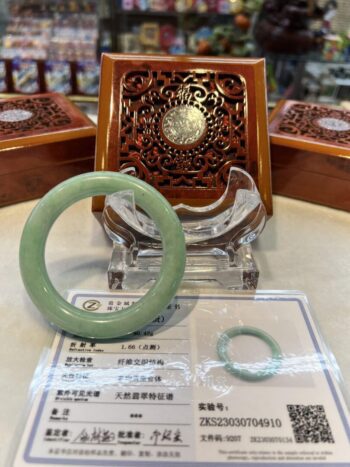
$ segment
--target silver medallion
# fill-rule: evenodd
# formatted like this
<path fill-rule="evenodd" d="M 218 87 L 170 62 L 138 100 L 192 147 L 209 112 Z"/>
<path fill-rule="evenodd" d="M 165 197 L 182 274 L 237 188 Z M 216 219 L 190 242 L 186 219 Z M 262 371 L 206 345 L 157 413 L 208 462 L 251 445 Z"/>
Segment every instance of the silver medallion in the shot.
<path fill-rule="evenodd" d="M 33 115 L 33 113 L 29 111 L 22 109 L 10 109 L 12 110 L 7 110 L 0 112 L 0 121 L 3 122 L 11 123 L 24 121 L 30 119 Z"/>
<path fill-rule="evenodd" d="M 336 118 L 331 118 L 325 117 L 317 120 L 318 125 L 328 130 L 339 131 L 349 131 L 350 129 L 350 125 L 347 121 Z"/>
<path fill-rule="evenodd" d="M 171 109 L 164 115 L 162 122 L 162 130 L 164 135 L 170 143 L 177 145 L 191 145 L 199 142 L 202 138 L 206 131 L 206 120 L 201 110 L 196 107 L 188 105 L 181 105 Z"/>

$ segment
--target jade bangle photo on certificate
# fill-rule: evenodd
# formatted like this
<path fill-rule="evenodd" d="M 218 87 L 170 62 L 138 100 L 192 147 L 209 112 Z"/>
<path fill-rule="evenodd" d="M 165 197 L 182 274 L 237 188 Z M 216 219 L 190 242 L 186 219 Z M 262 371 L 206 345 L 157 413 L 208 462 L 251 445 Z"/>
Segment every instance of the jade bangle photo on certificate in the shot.
<path fill-rule="evenodd" d="M 42 198 L 32 212 L 23 230 L 20 247 L 20 266 L 23 282 L 32 301 L 49 321 L 67 332 L 86 338 L 108 339 L 124 336 L 133 332 L 152 322 L 170 302 L 175 295 L 183 277 L 185 265 L 185 241 L 183 231 L 178 217 L 168 202 L 158 191 L 148 184 L 134 177 L 114 172 L 95 172 L 76 176 L 58 185 Z M 49 279 L 45 263 L 45 246 L 50 229 L 61 213 L 75 202 L 91 196 L 106 195 L 125 190 L 133 190 L 137 205 L 153 219 L 161 234 L 163 250 L 163 259 L 159 276 L 155 283 L 141 299 L 129 307 L 118 312 L 106 313 L 93 313 L 82 310 L 68 303 L 56 290 Z"/>
<path fill-rule="evenodd" d="M 281 348 L 275 339 L 267 333 L 260 329 L 249 326 L 238 326 L 227 330 L 223 333 L 220 336 L 217 343 L 217 353 L 221 361 L 224 362 L 224 367 L 226 371 L 239 378 L 246 381 L 260 381 L 271 377 L 277 374 L 281 364 L 282 358 Z M 255 362 L 251 362 L 247 364 L 236 363 L 230 359 L 228 346 L 232 338 L 242 335 L 246 335 L 258 338 L 265 342 L 271 350 L 272 355 L 265 363 Z"/>

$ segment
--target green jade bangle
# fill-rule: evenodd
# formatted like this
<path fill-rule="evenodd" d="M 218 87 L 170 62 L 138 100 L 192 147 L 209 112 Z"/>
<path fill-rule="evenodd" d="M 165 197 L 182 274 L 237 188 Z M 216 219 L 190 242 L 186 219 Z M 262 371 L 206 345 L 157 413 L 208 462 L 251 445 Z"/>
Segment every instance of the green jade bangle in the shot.
<path fill-rule="evenodd" d="M 233 375 L 243 380 L 250 381 L 260 381 L 271 377 L 277 373 L 281 364 L 282 356 L 281 350 L 279 344 L 271 336 L 260 329 L 248 326 L 241 326 L 229 329 L 222 334 L 220 336 L 217 343 L 217 351 L 219 358 L 225 363 L 224 368 Z M 264 341 L 269 347 L 272 353 L 272 357 L 268 360 L 266 365 L 262 368 L 260 362 L 255 362 L 251 363 L 252 369 L 248 369 L 242 368 L 243 364 L 232 362 L 228 354 L 228 345 L 231 339 L 240 335 L 247 335 L 256 337 Z"/>
<path fill-rule="evenodd" d="M 33 302 L 49 321 L 65 331 L 85 338 L 108 339 L 124 336 L 133 332 L 152 322 L 170 302 L 175 295 L 183 277 L 186 259 L 184 234 L 179 219 L 169 203 L 160 193 L 148 184 L 134 177 L 114 172 L 95 172 L 76 176 L 60 184 L 46 194 L 33 210 L 23 230 L 20 247 L 20 267 L 23 281 L 27 291 Z M 138 302 L 121 311 L 109 313 L 93 313 L 82 310 L 68 303 L 56 290 L 49 279 L 45 263 L 45 246 L 50 229 L 60 214 L 75 202 L 91 196 L 111 194 L 122 190 L 133 190 L 136 204 L 152 218 L 160 232 L 163 246 L 163 257 L 161 270 L 156 282 Z"/>

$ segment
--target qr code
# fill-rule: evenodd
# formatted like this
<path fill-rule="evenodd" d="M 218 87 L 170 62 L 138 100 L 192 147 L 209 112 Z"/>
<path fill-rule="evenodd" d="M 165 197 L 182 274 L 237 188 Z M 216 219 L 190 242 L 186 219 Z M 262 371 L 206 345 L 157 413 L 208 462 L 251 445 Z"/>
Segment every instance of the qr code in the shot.
<path fill-rule="evenodd" d="M 292 423 L 292 427 L 296 443 L 334 443 L 333 435 L 328 421 L 325 412 L 324 406 L 320 405 L 287 405 L 289 416 Z"/>

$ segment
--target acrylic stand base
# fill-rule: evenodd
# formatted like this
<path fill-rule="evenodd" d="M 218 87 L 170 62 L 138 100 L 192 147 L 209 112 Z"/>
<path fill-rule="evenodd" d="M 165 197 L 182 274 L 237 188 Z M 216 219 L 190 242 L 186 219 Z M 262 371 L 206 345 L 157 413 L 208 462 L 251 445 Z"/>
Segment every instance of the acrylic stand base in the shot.
<path fill-rule="evenodd" d="M 259 275 L 252 253 L 251 245 L 244 245 L 236 252 L 231 251 L 220 255 L 207 253 L 201 254 L 191 251 L 187 253 L 186 267 L 183 283 L 184 288 L 200 287 L 223 288 L 233 290 L 245 290 L 256 289 Z M 110 290 L 148 288 L 158 275 L 162 256 L 161 252 L 151 251 L 140 251 L 131 253 L 122 245 L 115 244 L 108 270 L 108 282 Z"/>
<path fill-rule="evenodd" d="M 234 290 L 253 289 L 257 287 L 259 273 L 252 255 L 250 244 L 263 230 L 266 219 L 266 211 L 251 176 L 239 168 L 232 168 L 229 174 L 227 188 L 224 194 L 217 202 L 203 208 L 196 208 L 180 204 L 174 207 L 182 223 L 186 242 L 186 267 L 183 286 L 187 288 L 214 287 Z M 158 277 L 162 259 L 162 249 L 160 236 L 154 223 L 135 204 L 132 192 L 119 192 L 107 197 L 103 217 L 103 224 L 108 236 L 113 240 L 113 251 L 108 270 L 108 281 L 110 289 L 130 289 L 147 288 Z"/>

